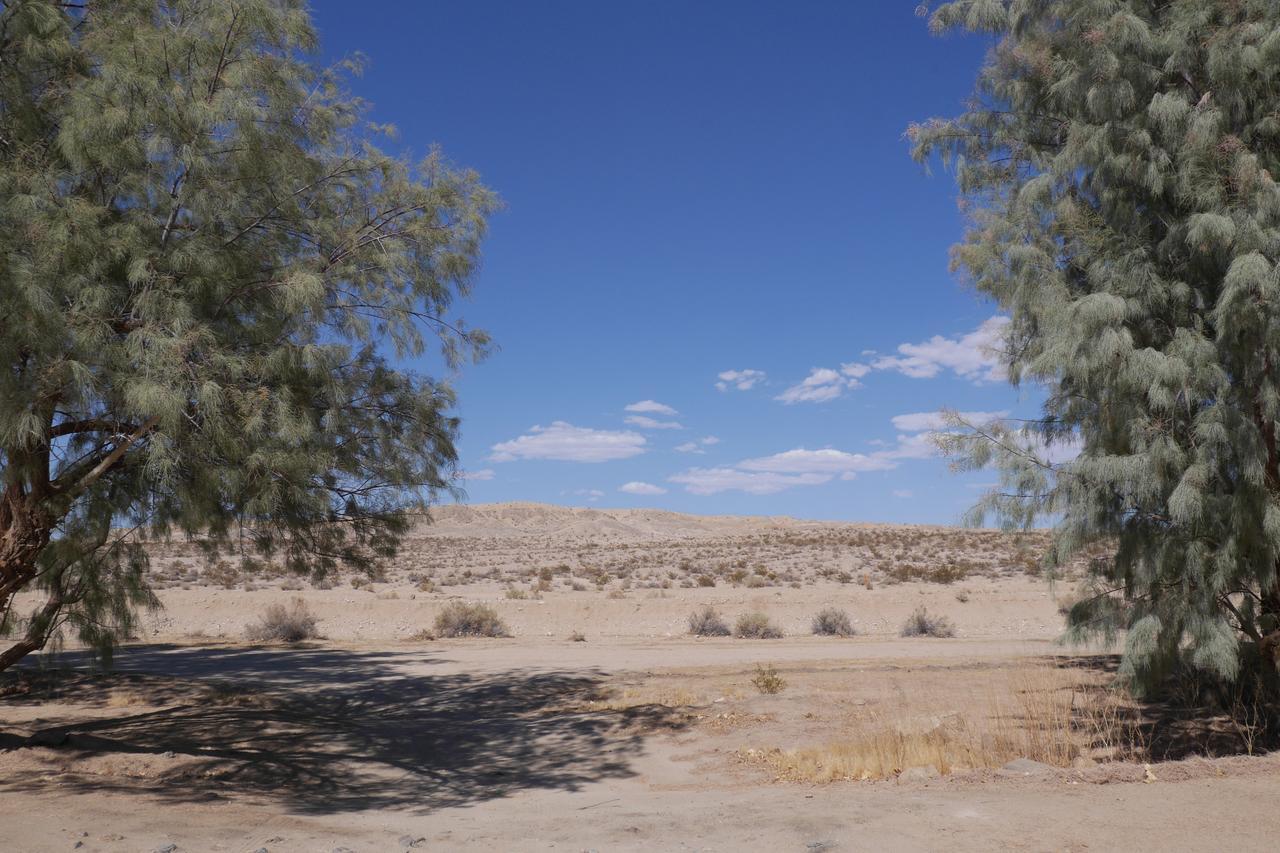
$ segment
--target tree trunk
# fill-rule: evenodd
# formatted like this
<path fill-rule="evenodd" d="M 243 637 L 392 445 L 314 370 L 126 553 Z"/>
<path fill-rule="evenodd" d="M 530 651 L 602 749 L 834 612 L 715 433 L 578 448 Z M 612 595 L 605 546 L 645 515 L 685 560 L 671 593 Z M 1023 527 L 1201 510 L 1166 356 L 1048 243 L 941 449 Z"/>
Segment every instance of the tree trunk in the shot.
<path fill-rule="evenodd" d="M 15 595 L 27 586 L 36 576 L 38 558 L 51 539 L 53 524 L 47 512 L 36 506 L 20 484 L 9 484 L 0 495 L 0 613 L 8 613 Z M 31 652 L 43 648 L 48 639 L 46 626 L 51 621 L 39 617 L 32 625 L 27 636 L 0 655 L 0 672 Z M 41 615 L 55 616 L 62 605 L 60 597 L 54 596 L 46 605 Z"/>
<path fill-rule="evenodd" d="M 29 654 L 44 648 L 50 637 L 58 615 L 64 603 L 61 592 L 55 591 L 38 614 L 33 618 L 24 637 L 0 654 L 0 672 L 5 670 Z"/>

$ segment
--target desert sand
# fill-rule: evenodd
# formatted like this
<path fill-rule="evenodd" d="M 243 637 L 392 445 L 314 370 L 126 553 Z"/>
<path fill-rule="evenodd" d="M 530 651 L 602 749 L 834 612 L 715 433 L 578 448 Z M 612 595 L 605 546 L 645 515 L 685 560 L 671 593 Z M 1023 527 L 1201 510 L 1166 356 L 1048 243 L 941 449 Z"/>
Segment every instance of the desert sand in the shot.
<path fill-rule="evenodd" d="M 1247 736 L 1215 728 L 1185 733 L 1152 724 L 1160 711 L 1110 697 L 1115 650 L 1062 646 L 1060 604 L 1076 592 L 1072 572 L 1051 585 L 1035 562 L 1046 538 L 982 531 L 503 504 L 439 509 L 374 581 L 335 579 L 319 584 L 240 573 L 234 562 L 207 565 L 191 543 L 154 544 L 154 578 L 162 604 L 104 673 L 72 646 L 0 681 L 0 823 L 5 851 L 68 851 L 706 850 L 1263 850 L 1279 832 L 1280 762 L 1267 755 L 1246 755 Z M 244 630 L 269 606 L 300 598 L 315 614 L 321 638 L 294 645 L 249 643 Z M 498 612 L 511 637 L 434 638 L 434 618 L 450 601 L 483 602 Z M 731 623 L 742 613 L 761 611 L 784 635 L 780 640 L 688 636 L 689 613 L 710 605 Z M 954 638 L 899 637 L 902 621 L 920 605 L 954 623 Z M 829 605 L 848 612 L 854 636 L 812 636 L 812 616 Z M 772 694 L 757 684 L 763 671 L 781 682 Z"/>

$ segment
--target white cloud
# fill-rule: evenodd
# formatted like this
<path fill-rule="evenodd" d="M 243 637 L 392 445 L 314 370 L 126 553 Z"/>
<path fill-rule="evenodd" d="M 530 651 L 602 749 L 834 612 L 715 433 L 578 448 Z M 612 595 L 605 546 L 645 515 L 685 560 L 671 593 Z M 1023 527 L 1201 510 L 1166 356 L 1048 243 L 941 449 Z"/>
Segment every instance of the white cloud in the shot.
<path fill-rule="evenodd" d="M 605 495 L 603 491 L 596 489 L 579 489 L 574 491 L 574 495 L 585 497 L 590 502 L 595 502 Z"/>
<path fill-rule="evenodd" d="M 879 451 L 873 455 L 886 460 L 919 459 L 931 458 L 942 454 L 937 444 L 938 431 L 926 431 L 907 435 L 897 435 L 897 444 L 887 450 Z"/>
<path fill-rule="evenodd" d="M 845 390 L 859 387 L 861 383 L 855 378 L 829 368 L 814 368 L 803 381 L 788 388 L 774 399 L 787 404 L 802 402 L 825 402 L 841 396 Z"/>
<path fill-rule="evenodd" d="M 716 387 L 721 391 L 727 391 L 731 388 L 742 391 L 748 391 L 766 378 L 766 372 L 753 369 L 745 369 L 743 370 L 729 370 L 719 373 Z"/>
<path fill-rule="evenodd" d="M 497 473 L 492 469 L 486 468 L 474 471 L 459 471 L 456 475 L 456 479 L 468 481 L 482 481 L 493 480 Z"/>
<path fill-rule="evenodd" d="M 683 425 L 674 421 L 661 421 L 642 415 L 633 415 L 625 418 L 626 423 L 640 428 L 651 429 L 684 429 Z"/>
<path fill-rule="evenodd" d="M 651 496 L 665 494 L 668 490 L 654 484 L 638 481 L 632 481 L 626 483 L 619 487 L 619 491 L 630 494 Z"/>
<path fill-rule="evenodd" d="M 960 376 L 978 382 L 1004 380 L 1007 372 L 998 357 L 998 347 L 1009 318 L 997 315 L 983 322 L 977 329 L 958 338 L 947 338 L 937 334 L 923 343 L 905 343 L 898 346 L 896 355 L 877 358 L 871 365 L 874 369 L 895 371 L 913 378 L 932 378 L 942 371 L 951 370 Z"/>
<path fill-rule="evenodd" d="M 716 445 L 720 443 L 720 438 L 710 435 L 702 438 L 696 442 L 692 441 L 685 442 L 679 445 L 674 448 L 677 452 L 699 454 L 705 454 L 703 447 Z"/>
<path fill-rule="evenodd" d="M 831 480 L 831 475 L 811 473 L 797 474 L 786 474 L 770 472 L 752 472 L 720 467 L 716 468 L 694 468 L 668 478 L 672 482 L 684 485 L 687 492 L 702 495 L 709 495 L 724 491 L 736 490 L 755 495 L 772 494 L 795 486 L 823 484 Z"/>
<path fill-rule="evenodd" d="M 892 495 L 896 498 L 907 499 L 914 497 L 914 492 L 907 489 L 898 489 L 892 491 Z"/>
<path fill-rule="evenodd" d="M 809 450 L 798 448 L 770 456 L 744 460 L 736 466 L 742 470 L 784 473 L 854 474 L 865 471 L 886 470 L 896 467 L 896 463 L 883 457 L 880 453 L 870 455 L 850 453 L 834 449 Z"/>
<path fill-rule="evenodd" d="M 943 412 L 935 411 L 899 415 L 892 418 L 892 423 L 895 428 L 904 432 L 915 432 L 927 430 L 938 430 L 947 428 L 949 425 Z M 965 422 L 975 425 L 980 425 L 1009 416 L 1009 411 L 996 411 L 990 412 L 976 411 L 956 412 Z"/>
<path fill-rule="evenodd" d="M 624 410 L 628 412 L 658 414 L 668 416 L 674 416 L 678 414 L 677 410 L 667 405 L 651 400 L 645 400 L 627 405 Z"/>
<path fill-rule="evenodd" d="M 555 421 L 549 427 L 535 426 L 526 434 L 511 440 L 493 445 L 490 462 L 506 462 L 521 459 L 537 459 L 595 463 L 628 458 L 645 452 L 646 439 L 640 434 L 630 431 L 614 431 L 577 427 L 563 421 Z"/>

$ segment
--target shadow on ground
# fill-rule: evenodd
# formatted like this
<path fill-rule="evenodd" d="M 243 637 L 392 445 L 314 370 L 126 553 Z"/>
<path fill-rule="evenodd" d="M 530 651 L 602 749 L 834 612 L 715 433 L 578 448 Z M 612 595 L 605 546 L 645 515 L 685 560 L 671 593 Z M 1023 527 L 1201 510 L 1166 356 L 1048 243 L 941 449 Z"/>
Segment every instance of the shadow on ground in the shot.
<path fill-rule="evenodd" d="M 659 705 L 600 712 L 575 710 L 602 693 L 601 674 L 509 672 L 482 676 L 415 674 L 433 661 L 422 653 L 370 653 L 329 649 L 259 649 L 150 647 L 122 662 L 169 675 L 95 675 L 78 672 L 20 676 L 27 684 L 9 684 L 4 703 L 67 701 L 95 707 L 94 719 L 80 719 L 40 730 L 34 743 L 54 748 L 69 770 L 51 783 L 47 766 L 4 775 L 0 790 L 26 790 L 55 783 L 59 792 L 133 791 L 175 801 L 198 801 L 234 795 L 278 803 L 301 813 L 325 813 L 394 807 L 426 811 L 499 797 L 524 789 L 575 790 L 590 782 L 633 776 L 630 764 L 642 749 L 645 731 L 683 726 L 681 714 Z M 99 756 L 177 758 L 146 778 L 76 773 L 78 767 Z M 101 696 L 128 684 L 148 705 L 170 704 L 162 709 L 116 709 Z M 222 680 L 212 689 L 198 680 L 213 675 Z M 2 746 L 16 746 L 11 735 Z"/>
<path fill-rule="evenodd" d="M 1129 699 L 1127 704 L 1114 709 L 1113 732 L 1121 732 L 1123 738 L 1114 744 L 1120 757 L 1153 762 L 1176 761 L 1196 757 L 1208 758 L 1263 753 L 1280 747 L 1280 732 L 1270 697 L 1252 696 L 1226 685 L 1213 685 L 1212 679 L 1183 670 L 1173 672 L 1145 697 Z M 1119 654 L 1100 654 L 1055 660 L 1054 665 L 1067 669 L 1092 670 L 1113 679 L 1118 677 L 1121 658 Z"/>

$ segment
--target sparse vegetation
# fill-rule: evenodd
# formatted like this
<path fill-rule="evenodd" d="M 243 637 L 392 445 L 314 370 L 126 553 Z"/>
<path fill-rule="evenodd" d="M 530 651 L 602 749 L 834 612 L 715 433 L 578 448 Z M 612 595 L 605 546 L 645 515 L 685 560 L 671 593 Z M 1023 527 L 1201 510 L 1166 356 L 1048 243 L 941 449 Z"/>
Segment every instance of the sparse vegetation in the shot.
<path fill-rule="evenodd" d="M 750 639 L 777 639 L 783 637 L 783 632 L 771 623 L 767 615 L 759 611 L 742 614 L 737 620 L 734 627 L 734 635 L 739 638 Z"/>
<path fill-rule="evenodd" d="M 729 636 L 731 631 L 729 626 L 714 608 L 709 605 L 699 611 L 695 611 L 689 618 L 689 633 L 696 636 L 711 636 L 716 637 Z"/>
<path fill-rule="evenodd" d="M 900 633 L 902 637 L 914 637 L 923 636 L 939 638 L 948 638 L 955 637 L 956 633 L 953 623 L 946 617 L 929 613 L 923 605 L 915 609 L 902 626 Z"/>
<path fill-rule="evenodd" d="M 317 625 L 318 620 L 302 598 L 294 598 L 288 607 L 278 603 L 269 605 L 257 623 L 248 625 L 245 632 L 248 640 L 255 642 L 278 642 L 295 643 L 318 637 Z"/>
<path fill-rule="evenodd" d="M 437 616 L 435 622 L 435 633 L 441 637 L 506 637 L 510 635 L 507 627 L 493 608 L 485 604 L 456 601 L 448 603 Z"/>
<path fill-rule="evenodd" d="M 751 682 L 762 694 L 773 695 L 782 692 L 786 686 L 786 682 L 772 664 L 764 665 L 757 664 Z"/>
<path fill-rule="evenodd" d="M 818 612 L 814 617 L 812 623 L 812 631 L 814 635 L 847 637 L 853 636 L 856 632 L 848 613 L 835 607 L 827 607 Z"/>

